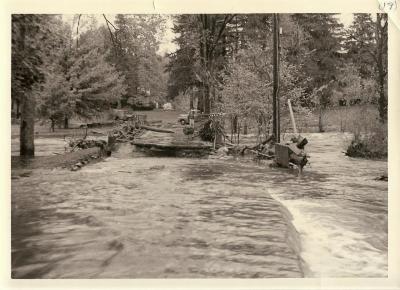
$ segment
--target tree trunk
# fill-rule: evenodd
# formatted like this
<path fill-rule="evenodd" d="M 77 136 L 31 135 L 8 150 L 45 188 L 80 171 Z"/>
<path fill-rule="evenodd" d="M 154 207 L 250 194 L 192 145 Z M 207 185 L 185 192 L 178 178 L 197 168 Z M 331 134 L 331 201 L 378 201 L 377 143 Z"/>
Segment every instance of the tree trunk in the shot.
<path fill-rule="evenodd" d="M 203 106 L 204 100 L 203 102 L 204 98 L 204 88 L 200 88 L 201 92 L 198 94 L 197 105 L 197 109 L 204 113 L 204 104 Z"/>
<path fill-rule="evenodd" d="M 387 100 L 385 92 L 385 80 L 384 63 L 382 62 L 386 61 L 384 59 L 383 53 L 379 53 L 378 58 L 378 63 L 377 67 L 378 71 L 378 87 L 379 93 L 378 108 L 380 119 L 384 123 L 387 119 Z"/>
<path fill-rule="evenodd" d="M 233 124 L 232 128 L 233 126 L 232 130 L 234 134 L 236 134 L 238 130 L 238 118 L 239 117 L 235 116 L 233 118 Z"/>
<path fill-rule="evenodd" d="M 379 95 L 380 93 L 379 100 L 379 115 L 382 122 L 385 122 L 387 119 L 387 99 L 385 93 L 384 85 L 385 81 L 384 78 L 385 78 L 381 73 L 379 76 Z"/>
<path fill-rule="evenodd" d="M 16 100 L 16 118 L 19 119 L 21 114 L 20 113 L 20 101 L 18 100 Z"/>
<path fill-rule="evenodd" d="M 318 123 L 319 131 L 320 133 L 324 132 L 322 118 L 322 114 L 323 112 L 322 108 L 322 104 L 320 104 L 319 109 L 319 114 Z"/>
<path fill-rule="evenodd" d="M 204 112 L 205 114 L 209 114 L 211 110 L 210 101 L 210 90 L 209 85 L 206 85 L 204 89 L 205 89 L 204 96 Z"/>
<path fill-rule="evenodd" d="M 55 132 L 55 119 L 50 119 L 51 121 L 51 132 Z"/>
<path fill-rule="evenodd" d="M 237 122 L 237 144 L 241 143 L 240 142 L 240 124 L 241 123 Z"/>
<path fill-rule="evenodd" d="M 69 120 L 66 116 L 64 119 L 64 129 L 68 129 L 69 127 Z"/>
<path fill-rule="evenodd" d="M 194 95 L 193 97 L 194 93 L 193 89 L 192 87 L 190 94 L 190 98 L 189 103 L 190 101 L 189 106 L 191 111 L 192 110 L 194 109 L 194 105 L 193 103 Z"/>
<path fill-rule="evenodd" d="M 35 100 L 33 96 L 25 96 L 21 103 L 21 111 L 20 134 L 20 156 L 30 157 L 34 157 L 34 132 L 35 110 Z"/>

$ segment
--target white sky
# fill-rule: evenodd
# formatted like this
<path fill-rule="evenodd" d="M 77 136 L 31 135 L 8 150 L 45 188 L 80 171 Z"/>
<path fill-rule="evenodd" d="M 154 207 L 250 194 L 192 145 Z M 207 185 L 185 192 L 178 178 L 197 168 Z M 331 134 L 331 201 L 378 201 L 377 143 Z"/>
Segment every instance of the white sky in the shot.
<path fill-rule="evenodd" d="M 346 28 L 351 25 L 351 24 L 353 20 L 353 14 L 351 13 L 342 13 L 338 15 L 339 17 L 339 21 L 342 22 L 345 27 Z"/>
<path fill-rule="evenodd" d="M 171 18 L 168 18 L 166 22 L 166 29 L 163 37 L 161 40 L 160 46 L 158 52 L 158 54 L 162 55 L 173 52 L 177 49 L 177 45 L 173 41 L 175 34 L 172 32 L 173 22 Z M 353 14 L 349 13 L 343 13 L 338 15 L 339 21 L 344 24 L 345 28 L 349 26 L 352 22 L 353 18 Z M 73 19 L 74 15 L 70 14 L 63 14 L 63 20 L 71 24 L 73 23 Z M 101 14 L 94 14 L 90 15 L 96 18 L 99 24 L 103 24 L 105 21 Z M 109 21 L 114 22 L 115 14 L 106 14 L 106 16 Z"/>

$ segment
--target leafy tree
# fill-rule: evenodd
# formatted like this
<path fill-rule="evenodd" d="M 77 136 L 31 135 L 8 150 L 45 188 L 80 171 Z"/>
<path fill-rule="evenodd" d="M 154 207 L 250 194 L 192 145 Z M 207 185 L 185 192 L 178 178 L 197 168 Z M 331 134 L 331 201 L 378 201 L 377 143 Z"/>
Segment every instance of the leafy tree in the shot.
<path fill-rule="evenodd" d="M 378 105 L 379 114 L 382 121 L 387 121 L 387 38 L 387 27 L 388 23 L 387 14 L 376 14 L 376 18 L 374 22 L 370 14 L 355 14 L 353 22 L 348 31 L 348 37 L 347 46 L 354 62 L 358 67 L 362 76 L 375 78 L 379 94 Z M 370 65 L 374 62 L 374 66 Z"/>
<path fill-rule="evenodd" d="M 226 63 L 227 50 L 228 46 L 227 40 L 229 31 L 228 27 L 235 15 L 230 15 L 220 14 L 216 15 L 208 14 L 200 14 L 198 15 L 183 15 L 178 17 L 178 21 L 175 27 L 175 32 L 179 32 L 179 37 L 175 40 L 179 47 L 178 51 L 172 57 L 171 64 L 169 68 L 171 75 L 170 79 L 176 76 L 184 82 L 182 86 L 176 81 L 170 82 L 170 86 L 169 92 L 175 95 L 192 85 L 199 85 L 201 90 L 201 94 L 198 99 L 198 108 L 206 113 L 210 113 L 212 103 L 216 98 L 216 91 L 218 86 L 221 81 L 220 72 L 223 70 Z"/>
<path fill-rule="evenodd" d="M 47 25 L 54 16 L 50 15 L 16 14 L 12 14 L 12 44 L 11 89 L 12 99 L 17 100 L 21 105 L 20 140 L 20 156 L 34 156 L 34 133 L 35 111 L 35 98 L 36 86 L 45 79 L 41 69 L 44 55 L 45 47 L 48 38 L 52 36 L 52 32 Z"/>
<path fill-rule="evenodd" d="M 227 114 L 233 122 L 232 127 L 236 127 L 238 126 L 237 122 L 241 119 L 245 119 L 245 122 L 252 119 L 258 123 L 260 127 L 265 123 L 261 121 L 270 119 L 270 103 L 265 96 L 265 83 L 262 82 L 257 74 L 253 72 L 243 65 L 234 62 L 230 66 L 230 72 L 224 77 L 224 86 L 221 92 L 221 102 L 220 106 L 223 112 Z M 234 134 L 237 130 L 233 129 Z"/>
<path fill-rule="evenodd" d="M 199 29 L 200 41 L 199 51 L 200 61 L 200 70 L 197 76 L 202 84 L 203 94 L 203 98 L 200 99 L 202 104 L 198 107 L 202 108 L 205 113 L 210 113 L 212 101 L 215 101 L 216 89 L 218 82 L 218 72 L 224 67 L 225 59 L 226 42 L 225 41 L 227 30 L 227 26 L 233 19 L 235 15 L 223 15 L 219 14 L 215 15 L 209 14 L 201 14 L 196 16 Z"/>
<path fill-rule="evenodd" d="M 375 36 L 374 38 L 375 28 L 374 22 L 372 19 L 371 14 L 365 13 L 359 13 L 353 15 L 353 21 L 351 25 L 346 32 L 347 32 L 346 42 L 345 43 L 350 59 L 358 69 L 362 77 L 365 78 L 374 77 L 374 69 L 371 65 L 371 58 L 373 54 L 374 56 Z"/>
<path fill-rule="evenodd" d="M 47 80 L 43 86 L 41 93 L 41 98 L 40 111 L 42 115 L 49 118 L 52 122 L 52 127 L 54 127 L 54 122 L 59 121 L 62 117 L 65 121 L 75 115 L 80 117 L 89 118 L 94 116 L 107 109 L 125 93 L 124 78 L 118 73 L 114 67 L 106 62 L 104 56 L 97 47 L 96 43 L 92 41 L 93 31 L 89 30 L 80 36 L 79 45 L 77 48 L 70 51 L 68 47 L 61 48 L 57 58 L 48 63 L 48 71 Z"/>
<path fill-rule="evenodd" d="M 41 68 L 42 72 L 45 77 L 45 82 L 41 84 L 37 99 L 38 103 L 38 112 L 40 116 L 51 120 L 51 127 L 53 131 L 56 123 L 60 125 L 64 121 L 64 125 L 68 124 L 68 120 L 72 115 L 73 110 L 69 105 L 68 98 L 69 87 L 65 82 L 69 69 L 72 63 L 73 43 L 71 27 L 62 21 L 61 17 L 52 18 L 53 22 L 48 23 L 52 33 L 52 38 L 47 41 L 45 47 L 46 47 Z"/>
<path fill-rule="evenodd" d="M 46 76 L 46 81 L 43 85 L 42 89 L 38 103 L 38 110 L 41 117 L 48 118 L 51 122 L 51 128 L 53 132 L 56 123 L 61 124 L 62 121 L 69 118 L 73 115 L 74 111 L 74 102 L 70 100 L 71 95 L 69 85 L 65 78 L 65 75 L 61 71 L 49 70 Z"/>
<path fill-rule="evenodd" d="M 236 34 L 237 41 L 235 44 L 235 50 L 237 53 L 238 49 L 236 48 L 246 48 L 250 44 L 256 44 L 260 46 L 262 50 L 266 50 L 272 47 L 272 26 L 273 28 L 272 19 L 273 14 L 254 14 L 250 15 L 246 14 L 239 15 L 235 15 L 235 22 L 234 26 L 232 30 L 234 30 L 232 34 Z"/>
<path fill-rule="evenodd" d="M 272 82 L 269 73 L 272 69 L 271 59 L 265 62 L 259 60 L 264 59 L 264 55 L 269 52 L 259 45 L 249 44 L 249 48 L 240 50 L 230 62 L 228 66 L 221 87 L 220 96 L 220 106 L 222 110 L 235 120 L 245 119 L 245 125 L 250 120 L 256 122 L 260 133 L 268 134 L 272 115 Z M 281 112 L 283 115 L 288 114 L 287 99 L 291 99 L 293 107 L 296 111 L 303 113 L 310 113 L 301 107 L 301 101 L 305 94 L 305 89 L 300 85 L 299 78 L 299 69 L 294 65 L 290 64 L 283 58 L 281 65 L 281 85 L 280 92 Z"/>
<path fill-rule="evenodd" d="M 377 91 L 376 83 L 374 79 L 369 78 L 363 78 L 361 73 L 353 63 L 348 63 L 343 66 L 340 70 L 340 74 L 338 76 L 338 85 L 336 97 L 334 101 L 338 104 L 340 100 L 344 101 L 348 105 L 362 103 L 366 104 L 375 102 Z"/>
<path fill-rule="evenodd" d="M 342 62 L 337 52 L 342 48 L 343 32 L 343 25 L 339 23 L 335 14 L 319 13 L 321 14 L 296 14 L 292 15 L 292 19 L 296 25 L 300 27 L 304 33 L 305 38 L 303 43 L 307 51 L 302 56 L 304 60 L 302 67 L 302 79 L 311 79 L 306 84 L 305 98 L 303 98 L 303 105 L 310 107 L 317 107 L 319 114 L 319 128 L 320 132 L 324 131 L 322 121 L 322 116 L 325 109 L 332 104 L 332 97 L 334 89 L 334 84 L 337 78 Z"/>
<path fill-rule="evenodd" d="M 341 62 L 337 55 L 337 51 L 339 51 L 341 47 L 342 35 L 342 29 L 343 25 L 338 22 L 338 20 L 334 14 L 318 13 L 320 14 L 294 14 L 292 18 L 304 31 L 308 37 L 305 44 L 309 52 L 304 58 L 305 59 L 303 67 L 304 76 L 309 76 L 312 80 L 309 84 L 307 91 L 310 95 L 314 89 L 327 85 L 330 82 L 336 80 L 339 66 Z M 329 87 L 321 92 L 321 104 L 323 109 L 330 104 L 330 97 L 333 89 Z"/>
<path fill-rule="evenodd" d="M 125 92 L 124 78 L 117 72 L 115 68 L 104 60 L 104 56 L 99 53 L 98 49 L 89 43 L 82 43 L 74 57 L 74 61 L 69 71 L 70 81 L 69 81 L 75 106 L 74 113 L 80 116 L 89 118 L 110 107 L 111 103 L 116 102 Z"/>
<path fill-rule="evenodd" d="M 160 86 L 160 78 L 166 78 L 163 74 L 162 61 L 156 54 L 158 49 L 161 35 L 164 30 L 165 17 L 158 15 L 130 15 L 118 14 L 115 21 L 115 25 L 112 25 L 114 31 L 112 32 L 110 27 L 110 23 L 107 23 L 111 33 L 108 42 L 108 46 L 113 48 L 107 58 L 110 63 L 114 64 L 118 71 L 122 73 L 125 77 L 125 84 L 127 88 L 122 104 L 127 104 L 128 100 L 133 104 L 146 102 L 147 98 L 147 94 L 141 93 L 148 91 L 158 94 L 163 94 L 166 90 Z"/>
<path fill-rule="evenodd" d="M 177 51 L 169 55 L 169 62 L 167 66 L 167 71 L 169 72 L 168 87 L 168 98 L 172 99 L 193 86 L 200 87 L 201 83 L 198 78 L 196 78 L 197 71 L 199 71 L 198 50 L 199 37 L 195 20 L 195 15 L 182 14 L 174 16 L 174 23 L 173 32 L 178 35 L 174 40 L 178 47 Z"/>

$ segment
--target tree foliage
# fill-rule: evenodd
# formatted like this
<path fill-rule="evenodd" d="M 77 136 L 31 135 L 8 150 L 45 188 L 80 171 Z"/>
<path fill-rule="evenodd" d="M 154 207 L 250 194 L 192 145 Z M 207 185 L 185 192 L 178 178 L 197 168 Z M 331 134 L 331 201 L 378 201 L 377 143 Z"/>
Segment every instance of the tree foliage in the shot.
<path fill-rule="evenodd" d="M 198 108 L 206 113 L 210 113 L 212 103 L 215 102 L 217 86 L 221 81 L 220 71 L 224 69 L 227 59 L 227 54 L 229 50 L 229 25 L 233 20 L 235 15 L 215 14 L 201 14 L 197 15 L 182 15 L 178 16 L 174 29 L 179 35 L 175 41 L 179 46 L 178 51 L 171 58 L 171 64 L 169 67 L 170 75 L 170 79 L 175 78 L 183 81 L 179 82 L 172 80 L 169 84 L 169 89 L 170 97 L 176 96 L 180 91 L 184 91 L 190 86 L 197 86 L 202 90 L 198 100 Z"/>
<path fill-rule="evenodd" d="M 43 40 L 45 39 L 47 29 L 45 25 L 47 18 L 47 16 L 28 14 L 14 14 L 12 17 L 12 94 L 13 98 L 23 99 L 26 95 L 26 91 L 31 91 L 33 86 L 44 79 L 42 72 L 40 68 L 43 61 L 43 51 L 44 53 Z"/>
<path fill-rule="evenodd" d="M 188 102 L 192 108 L 193 95 L 198 102 L 196 107 L 207 114 L 222 108 L 229 115 L 245 119 L 252 118 L 267 125 L 271 114 L 273 35 L 272 33 L 272 14 L 184 14 L 171 16 L 118 14 L 113 22 L 103 15 L 104 23 L 100 27 L 96 17 L 76 15 L 72 25 L 65 23 L 58 15 L 12 15 L 12 98 L 25 104 L 24 123 L 23 129 L 33 133 L 33 127 L 25 126 L 35 119 L 27 108 L 33 108 L 36 100 L 39 104 L 38 112 L 44 117 L 57 121 L 75 116 L 91 117 L 113 105 L 140 107 L 152 101 L 162 101 L 166 94 L 171 100 L 178 96 L 190 98 Z M 281 113 L 287 114 L 286 100 L 290 98 L 296 111 L 319 109 L 320 113 L 329 106 L 338 104 L 338 99 L 351 101 L 357 99 L 367 102 L 377 102 L 381 120 L 385 121 L 387 117 L 387 15 L 355 14 L 353 24 L 345 31 L 336 14 L 281 14 L 280 19 L 281 34 L 280 39 L 280 91 Z M 175 37 L 174 41 L 179 48 L 166 58 L 157 54 L 168 16 L 173 20 Z"/>
<path fill-rule="evenodd" d="M 378 105 L 379 114 L 382 121 L 387 121 L 387 54 L 388 42 L 387 27 L 388 23 L 387 14 L 375 14 L 375 21 L 370 14 L 355 14 L 353 22 L 347 32 L 347 40 L 346 44 L 351 58 L 353 62 L 357 67 L 363 78 L 371 78 L 376 80 L 376 87 L 379 94 Z"/>
<path fill-rule="evenodd" d="M 109 53 L 107 60 L 116 67 L 118 71 L 122 73 L 125 78 L 125 84 L 127 89 L 122 100 L 122 104 L 142 104 L 162 99 L 166 93 L 166 76 L 164 72 L 165 61 L 157 54 L 161 35 L 165 29 L 165 17 L 160 15 L 133 15 L 117 14 L 115 21 L 115 25 L 108 25 L 110 38 L 103 38 L 109 49 Z M 104 37 L 108 31 L 103 28 Z"/>
<path fill-rule="evenodd" d="M 40 106 L 39 110 L 42 116 L 57 121 L 74 116 L 89 118 L 107 109 L 121 97 L 125 92 L 124 78 L 117 71 L 113 66 L 106 62 L 105 55 L 101 53 L 93 36 L 99 35 L 90 30 L 81 35 L 78 40 L 79 46 L 74 48 L 69 45 L 69 41 L 64 42 L 65 45 L 54 51 L 53 57 L 49 58 L 46 64 L 46 81 L 42 87 L 41 91 Z"/>
<path fill-rule="evenodd" d="M 35 111 L 35 87 L 44 80 L 44 76 L 41 70 L 41 65 L 46 54 L 48 39 L 52 36 L 52 32 L 49 28 L 48 24 L 52 22 L 54 15 L 49 15 L 17 14 L 12 14 L 12 34 L 11 91 L 12 99 L 20 103 L 22 108 L 21 112 L 20 133 L 20 156 L 34 156 L 34 133 Z"/>

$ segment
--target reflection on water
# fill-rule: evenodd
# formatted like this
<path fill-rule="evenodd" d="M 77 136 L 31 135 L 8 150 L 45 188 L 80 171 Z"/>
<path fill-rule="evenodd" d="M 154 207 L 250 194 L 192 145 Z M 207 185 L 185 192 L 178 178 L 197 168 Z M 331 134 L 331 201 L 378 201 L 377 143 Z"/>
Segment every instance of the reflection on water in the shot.
<path fill-rule="evenodd" d="M 64 170 L 34 170 L 29 176 L 12 179 L 12 269 L 14 278 L 86 278 L 227 277 L 246 278 L 269 277 L 301 277 L 304 273 L 308 276 L 353 276 L 374 277 L 387 275 L 387 183 L 372 180 L 386 169 L 386 162 L 353 160 L 342 155 L 339 148 L 325 146 L 341 139 L 338 135 L 308 135 L 312 166 L 307 168 L 303 177 L 299 178 L 291 171 L 270 168 L 252 163 L 214 160 L 146 157 L 132 153 L 126 148 L 105 161 L 87 166 L 77 173 Z M 298 254 L 299 243 L 290 224 L 288 215 L 270 194 L 283 203 L 292 215 L 303 245 L 301 255 L 307 265 L 302 267 Z"/>

